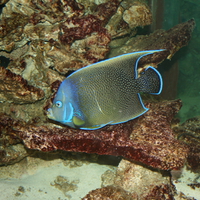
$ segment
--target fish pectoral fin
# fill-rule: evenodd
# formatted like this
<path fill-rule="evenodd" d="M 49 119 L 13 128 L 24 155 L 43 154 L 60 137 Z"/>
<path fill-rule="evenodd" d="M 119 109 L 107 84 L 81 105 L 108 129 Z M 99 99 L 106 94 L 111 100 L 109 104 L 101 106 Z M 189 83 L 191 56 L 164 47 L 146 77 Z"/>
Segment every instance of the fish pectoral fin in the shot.
<path fill-rule="evenodd" d="M 85 123 L 85 121 L 80 118 L 76 116 L 75 115 L 72 119 L 72 121 L 74 124 L 74 125 L 79 127 L 84 125 Z"/>

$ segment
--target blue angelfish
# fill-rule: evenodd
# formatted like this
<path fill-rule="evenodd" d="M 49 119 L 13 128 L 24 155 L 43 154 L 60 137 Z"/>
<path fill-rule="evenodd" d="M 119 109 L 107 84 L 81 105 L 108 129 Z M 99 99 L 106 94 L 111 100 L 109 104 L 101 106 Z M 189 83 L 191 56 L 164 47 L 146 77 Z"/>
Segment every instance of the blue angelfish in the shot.
<path fill-rule="evenodd" d="M 143 103 L 140 94 L 142 92 L 154 94 L 160 94 L 163 85 L 160 73 L 154 68 L 150 66 L 145 69 L 145 71 L 138 76 L 137 67 L 138 69 L 138 63 L 141 57 L 164 50 L 150 50 L 148 51 L 143 51 L 130 53 L 122 55 L 84 67 L 76 71 L 67 77 L 61 84 L 53 101 L 52 107 L 48 109 L 47 114 L 49 118 L 74 128 L 89 130 L 99 129 L 109 124 L 116 124 L 125 122 L 135 118 L 143 114 L 148 110 Z"/>

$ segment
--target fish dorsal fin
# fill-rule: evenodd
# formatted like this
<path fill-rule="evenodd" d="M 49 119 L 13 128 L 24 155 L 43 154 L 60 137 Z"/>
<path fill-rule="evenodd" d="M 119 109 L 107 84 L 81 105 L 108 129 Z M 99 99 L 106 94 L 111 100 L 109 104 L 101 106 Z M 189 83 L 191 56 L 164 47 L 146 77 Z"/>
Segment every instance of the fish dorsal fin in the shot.
<path fill-rule="evenodd" d="M 125 54 L 120 55 L 112 58 L 110 58 L 106 60 L 100 61 L 87 66 L 80 69 L 68 76 L 69 77 L 73 75 L 74 76 L 76 76 L 84 72 L 85 74 L 87 70 L 91 72 L 93 68 L 101 67 L 106 66 L 111 66 L 116 67 L 116 63 L 120 62 L 125 63 L 127 64 L 122 66 L 129 67 L 130 67 L 134 69 L 135 70 L 134 74 L 134 78 L 137 78 L 137 69 L 139 60 L 144 56 L 158 52 L 163 51 L 165 50 L 163 49 L 159 49 L 161 50 L 151 50 L 143 51 L 133 52 Z"/>

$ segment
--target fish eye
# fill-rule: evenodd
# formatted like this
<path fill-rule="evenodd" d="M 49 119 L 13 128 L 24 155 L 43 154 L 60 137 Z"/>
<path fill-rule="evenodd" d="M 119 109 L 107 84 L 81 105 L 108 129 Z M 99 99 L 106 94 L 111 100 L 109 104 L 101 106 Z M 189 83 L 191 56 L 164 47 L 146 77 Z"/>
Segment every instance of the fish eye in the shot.
<path fill-rule="evenodd" d="M 62 102 L 60 101 L 56 101 L 55 106 L 59 108 L 63 107 L 62 106 Z"/>

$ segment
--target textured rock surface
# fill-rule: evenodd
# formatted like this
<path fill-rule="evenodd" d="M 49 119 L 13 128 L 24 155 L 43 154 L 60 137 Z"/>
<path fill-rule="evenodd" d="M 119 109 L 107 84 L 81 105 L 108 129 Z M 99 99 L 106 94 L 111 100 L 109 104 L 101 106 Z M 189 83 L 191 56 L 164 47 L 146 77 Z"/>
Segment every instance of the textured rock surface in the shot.
<path fill-rule="evenodd" d="M 0 3 L 0 5 L 7 3 L 9 0 L 1 0 Z"/>
<path fill-rule="evenodd" d="M 27 151 L 25 150 L 24 145 L 20 144 L 20 140 L 15 136 L 14 135 L 15 131 L 13 129 L 13 124 L 18 122 L 13 120 L 9 117 L 0 113 L 0 165 L 5 165 L 12 164 L 18 162 L 28 155 Z"/>
<path fill-rule="evenodd" d="M 120 1 L 114 0 L 97 5 L 93 5 L 94 9 L 89 11 L 88 10 L 88 4 L 82 5 L 74 0 L 70 1 L 63 1 L 57 0 L 53 3 L 46 1 L 30 1 L 23 4 L 23 0 L 12 0 L 7 3 L 2 12 L 0 26 L 0 38 L 3 38 L 0 42 L 0 54 L 10 58 L 8 54 L 6 55 L 4 51 L 11 53 L 16 49 L 21 48 L 27 44 L 29 45 L 28 51 L 16 59 L 11 61 L 9 68 L 15 71 L 19 63 L 23 61 L 27 66 L 31 66 L 32 70 L 26 70 L 26 78 L 33 79 L 34 82 L 41 85 L 34 77 L 32 72 L 35 68 L 34 74 L 39 74 L 44 71 L 47 73 L 49 67 L 53 67 L 58 71 L 63 74 L 67 73 L 70 70 L 75 70 L 104 58 L 109 49 L 108 45 L 111 39 L 110 35 L 105 26 L 110 18 L 116 11 L 119 5 Z M 43 85 L 49 80 L 45 77 Z M 37 75 L 39 79 L 42 79 L 41 75 Z"/>
<path fill-rule="evenodd" d="M 132 28 L 139 26 L 143 26 L 148 25 L 152 23 L 152 16 L 151 12 L 149 8 L 146 4 L 143 4 L 139 2 L 135 2 L 129 9 L 124 12 L 123 17 L 124 21 L 128 23 L 131 29 Z"/>
<path fill-rule="evenodd" d="M 174 138 L 174 136 L 170 124 L 173 117 L 178 111 L 181 105 L 180 101 L 175 101 L 169 102 L 165 102 L 157 103 L 149 103 L 145 106 L 150 107 L 150 111 L 136 120 L 132 120 L 126 123 L 120 124 L 113 126 L 108 126 L 99 130 L 89 131 L 78 130 L 67 127 L 59 128 L 50 126 L 40 126 L 29 124 L 13 125 L 15 131 L 13 134 L 23 140 L 26 147 L 43 151 L 49 151 L 60 150 L 91 153 L 121 156 L 129 159 L 138 161 L 153 167 L 167 170 L 180 168 L 184 163 L 187 156 L 188 148 L 183 144 Z"/>
<path fill-rule="evenodd" d="M 150 169 L 144 167 L 126 160 L 122 160 L 119 165 L 114 180 L 114 185 L 122 188 L 126 191 L 130 192 L 133 196 L 137 196 L 137 198 L 142 199 L 147 199 L 151 196 L 158 199 L 164 199 L 163 196 L 168 196 L 169 199 L 172 198 L 173 192 L 172 194 L 172 189 L 170 185 L 170 178 L 168 173 Z M 162 190 L 162 188 L 168 188 L 164 193 Z M 153 190 L 157 190 L 157 195 L 154 194 Z"/>
<path fill-rule="evenodd" d="M 57 73 L 56 76 L 59 80 L 60 76 L 57 72 L 61 74 L 65 74 L 70 70 L 75 70 L 92 63 L 105 58 L 109 50 L 109 44 L 113 38 L 120 39 L 130 33 L 133 35 L 132 30 L 123 19 L 123 15 L 131 18 L 135 16 L 137 20 L 135 26 L 143 26 L 151 23 L 151 13 L 145 14 L 147 12 L 129 13 L 129 8 L 137 10 L 140 6 L 148 10 L 147 6 L 143 3 L 126 1 L 120 4 L 120 1 L 114 0 L 99 4 L 89 2 L 81 4 L 74 1 L 64 1 L 56 0 L 53 5 L 50 1 L 27 2 L 24 5 L 23 0 L 10 0 L 3 9 L 0 25 L 1 29 L 0 36 L 2 40 L 0 42 L 0 54 L 10 59 L 10 63 L 8 67 L 11 71 L 22 75 L 22 77 L 39 87 L 47 87 L 57 79 L 51 80 L 51 74 Z M 191 20 L 168 31 L 159 31 L 148 37 L 139 36 L 134 39 L 128 40 L 126 44 L 118 50 L 111 52 L 112 56 L 134 51 L 153 49 L 166 48 L 168 52 L 157 54 L 151 60 L 149 56 L 143 63 L 143 65 L 148 64 L 156 65 L 168 57 L 170 58 L 175 52 L 189 41 L 195 22 Z M 141 21 L 144 17 L 146 19 Z M 52 71 L 53 68 L 56 72 Z"/>
<path fill-rule="evenodd" d="M 190 169 L 198 172 L 200 169 L 200 118 L 196 117 L 188 120 L 184 123 L 175 127 L 174 130 L 177 135 L 177 138 L 185 143 L 186 143 L 189 148 L 189 153 L 187 159 L 187 165 Z"/>
<path fill-rule="evenodd" d="M 103 200 L 103 199 L 110 200 L 118 199 L 123 200 L 133 200 L 133 199 L 132 195 L 127 192 L 121 188 L 112 186 L 109 186 L 95 190 L 92 191 L 83 198 L 81 199 L 84 200 L 98 200 L 96 199 Z"/>
<path fill-rule="evenodd" d="M 173 199 L 173 198 L 175 194 L 173 186 L 171 185 L 169 172 L 158 170 L 152 170 L 151 168 L 140 165 L 139 166 L 137 162 L 131 162 L 127 160 L 122 160 L 119 164 L 117 169 L 115 173 L 112 173 L 112 181 L 110 181 L 110 177 L 108 171 L 102 175 L 103 179 L 103 185 L 106 189 L 109 185 L 111 185 L 127 192 L 132 198 L 133 199 Z M 108 186 L 107 182 L 110 182 Z"/>
<path fill-rule="evenodd" d="M 25 148 L 24 149 L 24 145 L 20 144 L 15 144 L 17 145 L 14 145 L 6 147 L 0 147 L 0 166 L 3 165 L 13 164 L 17 162 L 18 162 L 23 159 L 27 156 L 29 155 Z"/>
<path fill-rule="evenodd" d="M 171 128 L 171 121 L 182 105 L 180 101 L 169 101 L 157 103 L 145 103 L 151 109 L 144 115 L 135 120 L 126 123 L 113 126 L 108 126 L 102 129 L 94 131 L 84 131 L 72 129 L 47 120 L 44 113 L 52 96 L 52 91 L 56 91 L 65 74 L 72 70 L 76 70 L 84 66 L 105 58 L 109 52 L 110 57 L 128 52 L 155 49 L 165 49 L 167 50 L 143 58 L 140 63 L 141 70 L 147 65 L 155 66 L 167 58 L 171 58 L 177 50 L 186 45 L 190 39 L 195 23 L 193 19 L 173 27 L 169 31 L 159 30 L 149 35 L 131 37 L 137 34 L 136 26 L 143 26 L 151 23 L 152 18 L 149 8 L 143 3 L 146 1 L 123 1 L 111 0 L 89 1 L 79 0 L 65 1 L 57 0 L 53 1 L 43 0 L 34 1 L 18 0 L 0 1 L 0 5 L 6 3 L 0 18 L 0 55 L 10 59 L 7 69 L 1 67 L 0 74 L 0 88 L 1 96 L 0 119 L 0 164 L 4 165 L 16 163 L 28 155 L 28 151 L 24 148 L 23 144 L 28 148 L 48 152 L 56 150 L 60 150 L 122 156 L 132 162 L 123 160 L 120 164 L 117 174 L 112 179 L 114 185 L 91 191 L 84 199 L 136 199 L 140 196 L 144 199 L 173 199 L 173 191 L 168 181 L 168 177 L 163 177 L 154 169 L 143 169 L 141 165 L 167 170 L 181 168 L 187 158 L 189 168 L 199 169 L 199 138 L 198 134 L 199 127 L 194 125 L 192 121 L 174 130 L 179 135 L 177 140 Z M 144 181 L 148 182 L 147 178 L 152 178 L 150 186 L 140 182 L 140 187 L 136 185 L 138 178 L 145 174 Z"/>
<path fill-rule="evenodd" d="M 45 122 L 45 116 L 42 109 L 47 105 L 46 99 L 50 97 L 52 88 L 65 78 L 58 73 L 65 73 L 69 70 L 74 70 L 91 63 L 104 58 L 109 49 L 108 45 L 113 38 L 117 39 L 130 33 L 131 29 L 123 19 L 124 14 L 128 17 L 128 12 L 136 6 L 146 6 L 142 3 L 138 3 L 126 1 L 120 4 L 121 1 L 104 1 L 97 4 L 93 2 L 60 1 L 56 0 L 53 5 L 50 1 L 27 1 L 25 5 L 22 0 L 9 0 L 3 9 L 1 17 L 0 28 L 0 54 L 10 59 L 8 70 L 1 67 L 1 99 L 4 103 L 1 107 L 0 111 L 11 115 L 10 119 L 15 123 L 18 119 L 29 124 L 20 125 L 23 129 L 23 133 L 36 134 L 41 130 L 50 136 L 46 143 L 36 146 L 36 139 L 31 142 L 23 135 L 26 144 L 33 148 L 46 150 L 67 149 L 63 146 L 59 147 L 59 143 L 62 136 L 67 143 L 67 136 L 70 140 L 78 142 L 69 134 L 77 133 L 77 130 L 72 130 L 65 127 L 60 129 L 55 127 L 51 124 Z M 75 135 L 80 137 L 79 144 L 85 139 L 89 142 L 94 135 L 97 142 L 112 133 L 114 137 L 121 138 L 122 141 L 115 139 L 113 144 L 109 146 L 109 141 L 102 142 L 102 153 L 120 155 L 133 159 L 137 159 L 153 166 L 161 168 L 174 168 L 177 164 L 171 165 L 173 161 L 175 154 L 170 157 L 168 164 L 165 155 L 169 155 L 164 151 L 161 151 L 162 159 L 158 157 L 158 161 L 162 160 L 162 164 L 156 162 L 157 157 L 155 149 L 152 146 L 150 137 L 146 136 L 144 132 L 135 127 L 137 123 L 147 123 L 148 119 L 139 118 L 133 125 L 132 122 L 107 129 L 90 134 L 83 132 L 79 135 Z M 132 51 L 137 51 L 147 49 L 153 49 L 166 48 L 168 51 L 157 53 L 150 57 L 148 56 L 141 60 L 141 65 L 151 65 L 155 66 L 168 57 L 170 58 L 178 49 L 187 44 L 191 36 L 192 31 L 194 27 L 194 20 L 189 20 L 188 22 L 178 25 L 167 31 L 159 31 L 154 33 L 149 36 L 140 36 L 130 39 L 117 53 L 126 53 Z M 130 141 L 137 147 L 131 147 L 131 156 L 123 152 L 126 147 L 126 141 L 123 145 L 123 138 L 127 139 L 130 135 L 134 139 Z M 90 150 L 79 147 L 76 151 L 85 151 L 96 152 L 97 144 L 95 143 L 95 148 Z M 141 152 L 139 142 L 147 137 L 147 140 Z M 168 117 L 168 123 L 165 130 L 172 134 L 170 128 L 170 119 Z M 46 139 L 46 134 L 37 136 L 39 145 L 40 140 Z M 162 142 L 162 137 L 155 135 L 161 145 L 167 145 Z M 7 128 L 9 123 L 5 119 L 3 131 Z M 117 153 L 109 148 L 117 146 L 119 146 Z M 181 155 L 179 160 L 183 160 L 186 150 Z M 149 13 L 149 17 L 145 23 L 150 23 L 151 14 Z M 58 144 L 53 143 L 54 137 L 57 137 Z M 12 133 L 13 128 L 10 124 L 11 128 L 6 133 Z M 150 154 L 150 159 L 146 160 L 146 154 Z M 149 124 L 145 124 L 147 133 Z M 45 126 L 38 126 L 38 120 L 39 122 Z M 133 129 L 138 131 L 131 134 Z M 138 26 L 145 25 L 138 22 Z M 152 131 L 157 132 L 155 126 Z M 145 15 L 141 12 L 141 18 Z M 56 136 L 52 132 L 57 131 Z M 169 145 L 170 150 L 174 148 Z M 12 106 L 9 102 L 15 103 Z M 171 145 L 171 135 L 169 138 Z M 182 162 L 178 163 L 181 167 Z M 108 148 L 104 147 L 108 144 Z M 138 158 L 143 155 L 144 157 Z"/>
<path fill-rule="evenodd" d="M 137 36 L 132 38 L 127 41 L 123 47 L 117 48 L 108 55 L 111 57 L 122 54 L 122 52 L 124 53 L 128 53 L 134 51 L 140 51 L 143 49 L 147 50 L 154 49 L 164 49 L 168 50 L 166 52 L 162 52 L 158 54 L 154 54 L 153 56 L 146 56 L 141 59 L 140 64 L 141 65 L 145 65 L 146 63 L 150 63 L 154 64 L 154 66 L 161 62 L 167 58 L 169 59 L 182 47 L 188 44 L 188 42 L 190 39 L 192 35 L 193 30 L 195 26 L 195 22 L 194 19 L 192 19 L 185 22 L 177 25 L 166 31 L 164 30 L 158 30 L 148 36 Z"/>
<path fill-rule="evenodd" d="M 17 75 L 8 70 L 3 67 L 0 67 L 0 101 L 3 102 L 7 102 L 11 103 L 11 102 L 19 104 L 26 103 L 32 103 L 41 99 L 44 98 L 44 94 L 43 90 L 40 89 L 33 86 L 29 85 L 25 79 L 24 79 L 19 75 Z"/>

